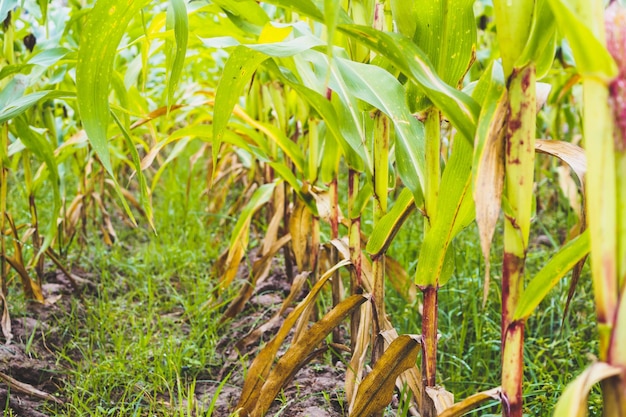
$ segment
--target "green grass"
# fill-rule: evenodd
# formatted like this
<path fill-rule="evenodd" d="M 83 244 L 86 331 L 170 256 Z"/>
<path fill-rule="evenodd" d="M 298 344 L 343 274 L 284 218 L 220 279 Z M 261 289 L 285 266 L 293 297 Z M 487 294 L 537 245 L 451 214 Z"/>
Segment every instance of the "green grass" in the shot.
<path fill-rule="evenodd" d="M 203 210 L 204 202 L 195 197 L 201 193 L 204 183 L 200 172 L 193 172 L 191 198 L 187 199 L 185 193 L 186 175 L 184 169 L 173 169 L 156 192 L 155 208 L 158 236 L 146 228 L 132 229 L 118 227 L 119 243 L 109 248 L 92 233 L 88 251 L 82 258 L 97 278 L 98 289 L 95 297 L 89 297 L 82 314 L 71 314 L 63 324 L 69 341 L 66 345 L 64 359 L 70 366 L 70 376 L 64 394 L 70 400 L 65 410 L 53 411 L 60 416 L 89 415 L 93 416 L 132 415 L 200 415 L 209 404 L 197 404 L 193 395 L 196 377 L 206 378 L 209 369 L 222 365 L 221 359 L 215 349 L 218 338 L 220 309 L 209 305 L 216 281 L 211 275 L 211 265 L 227 241 L 222 231 L 226 229 Z"/>
<path fill-rule="evenodd" d="M 119 240 L 113 247 L 105 246 L 94 230 L 78 263 L 94 274 L 99 290 L 82 307 L 76 298 L 71 313 L 59 322 L 67 341 L 59 362 L 65 363 L 70 373 L 63 394 L 68 400 L 66 407 L 48 410 L 51 415 L 134 416 L 148 415 L 167 416 L 210 415 L 210 404 L 196 402 L 194 394 L 197 379 L 211 378 L 210 370 L 221 367 L 223 358 L 215 350 L 220 330 L 220 307 L 207 307 L 217 282 L 210 269 L 218 254 L 228 243 L 229 227 L 235 220 L 205 211 L 205 201 L 199 198 L 205 185 L 205 174 L 200 167 L 188 174 L 184 158 L 174 163 L 166 172 L 154 195 L 157 236 L 146 227 L 129 229 L 118 220 L 116 224 Z M 489 302 L 484 310 L 481 304 L 484 267 L 475 227 L 471 226 L 455 240 L 456 270 L 450 282 L 439 293 L 439 330 L 441 334 L 438 363 L 439 381 L 459 400 L 475 392 L 498 386 L 500 376 L 500 297 L 498 279 L 491 282 Z M 549 415 L 562 389 L 589 361 L 588 356 L 598 351 L 591 285 L 586 267 L 563 329 L 561 323 L 569 282 L 566 278 L 554 289 L 527 323 L 525 351 L 525 410 L 528 415 Z M 401 230 L 390 249 L 390 255 L 406 266 L 410 274 L 414 271 L 423 232 L 420 216 L 414 213 Z M 559 233 L 571 226 L 572 219 L 563 198 L 557 200 L 558 207 L 539 212 L 534 220 L 533 234 L 547 234 L 550 242 L 560 242 Z M 417 306 L 408 304 L 389 287 L 388 312 L 400 333 L 419 333 L 421 326 Z M 554 248 L 536 244 L 528 256 L 528 277 L 547 261 Z M 492 276 L 499 276 L 501 240 L 497 231 L 492 252 Z M 597 390 L 590 396 L 590 416 L 601 415 L 601 396 Z M 493 401 L 470 415 L 499 414 L 499 406 Z M 546 180 L 539 188 L 542 198 L 554 191 L 554 183 Z M 13 314 L 25 308 L 21 296 L 12 299 Z M 189 174 L 192 179 L 188 195 L 186 187 Z"/>
<path fill-rule="evenodd" d="M 501 230 L 496 231 L 492 248 L 490 297 L 484 310 L 482 304 L 484 267 L 476 228 L 473 224 L 455 240 L 456 265 L 453 277 L 439 292 L 439 333 L 438 382 L 454 394 L 457 401 L 477 392 L 500 385 L 500 294 L 499 279 L 492 279 L 501 275 L 502 251 Z M 592 288 L 588 265 L 586 264 L 563 327 L 561 326 L 570 280 L 571 273 L 554 288 L 527 322 L 525 337 L 525 370 L 524 389 L 525 413 L 531 416 L 550 415 L 562 390 L 590 361 L 589 356 L 597 354 L 598 348 Z M 553 174 L 548 172 L 538 191 L 541 200 L 547 201 L 551 194 L 557 193 L 556 206 L 537 213 L 534 219 L 531 237 L 546 233 L 549 241 L 559 243 L 563 232 L 572 226 L 571 212 L 564 198 L 559 196 Z M 423 231 L 418 215 L 414 214 L 403 228 L 390 248 L 390 255 L 409 267 L 409 273 L 414 272 Z M 421 319 L 416 305 L 409 304 L 391 289 L 387 301 L 389 315 L 400 333 L 421 333 Z M 547 261 L 557 248 L 544 245 L 531 245 L 527 262 L 527 282 Z M 589 398 L 589 416 L 601 416 L 601 393 L 596 389 Z M 496 401 L 468 415 L 483 416 L 489 414 L 502 415 Z"/>

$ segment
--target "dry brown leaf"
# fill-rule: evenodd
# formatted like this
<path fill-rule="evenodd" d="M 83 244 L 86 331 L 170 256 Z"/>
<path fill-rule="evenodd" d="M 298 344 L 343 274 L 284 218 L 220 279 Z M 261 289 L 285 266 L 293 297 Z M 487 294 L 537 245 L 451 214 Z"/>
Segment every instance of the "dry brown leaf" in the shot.
<path fill-rule="evenodd" d="M 297 321 L 310 304 L 314 302 L 322 288 L 328 280 L 333 274 L 335 270 L 350 264 L 350 260 L 343 260 L 328 270 L 311 289 L 307 295 L 290 313 L 286 318 L 278 332 L 271 341 L 267 343 L 254 360 L 249 368 L 246 379 L 244 382 L 240 399 L 236 408 L 252 411 L 260 394 L 260 390 L 269 373 L 279 348 Z"/>
<path fill-rule="evenodd" d="M 371 338 L 370 333 L 372 314 L 372 307 L 370 302 L 361 306 L 360 311 L 359 327 L 357 333 L 355 346 L 353 348 L 352 357 L 349 366 L 346 371 L 345 380 L 345 388 L 346 398 L 349 405 L 349 410 L 352 410 L 356 397 L 356 393 L 361 382 L 366 359 Z"/>
<path fill-rule="evenodd" d="M 557 157 L 570 166 L 576 174 L 580 182 L 581 186 L 584 186 L 584 177 L 587 169 L 587 165 L 585 151 L 580 147 L 569 142 L 554 140 L 536 139 L 535 146 L 536 153 L 537 152 L 548 154 Z"/>
<path fill-rule="evenodd" d="M 366 417 L 381 411 L 391 401 L 396 379 L 402 372 L 414 366 L 418 355 L 420 351 L 420 344 L 413 336 L 403 335 L 393 341 L 388 348 L 379 359 L 372 370 L 363 380 L 358 389 L 354 406 L 350 415 L 353 417 Z"/>
<path fill-rule="evenodd" d="M 473 193 L 476 209 L 476 221 L 478 226 L 482 252 L 485 263 L 485 275 L 483 291 L 483 307 L 486 303 L 489 289 L 490 273 L 490 253 L 491 243 L 500 212 L 502 191 L 504 184 L 504 139 L 508 102 L 505 89 L 489 121 L 488 130 L 479 164 L 475 169 L 474 188 Z"/>
<path fill-rule="evenodd" d="M 0 379 L 4 380 L 10 388 L 16 391 L 39 398 L 45 400 L 54 402 L 58 404 L 63 404 L 60 400 L 52 395 L 38 389 L 29 384 L 21 382 L 1 372 L 0 373 Z"/>
<path fill-rule="evenodd" d="M 459 417 L 476 408 L 486 401 L 493 400 L 500 400 L 501 388 L 499 387 L 474 394 L 444 410 L 438 417 Z"/>
<path fill-rule="evenodd" d="M 0 321 L 0 327 L 4 336 L 6 345 L 10 344 L 13 338 L 9 311 L 5 296 L 0 291 L 0 300 L 2 303 L 2 315 Z"/>
<path fill-rule="evenodd" d="M 370 299 L 365 295 L 354 295 L 347 298 L 340 303 L 329 312 L 306 332 L 306 336 L 300 341 L 291 344 L 286 353 L 281 357 L 263 385 L 255 406 L 251 414 L 252 417 L 263 417 L 279 392 L 284 386 L 306 362 L 307 358 L 314 348 L 356 308 Z"/>
<path fill-rule="evenodd" d="M 407 387 L 411 390 L 413 397 L 416 402 L 418 408 L 421 408 L 422 400 L 422 383 L 421 374 L 419 368 L 415 365 L 402 373 L 396 380 L 396 386 L 400 392 Z M 381 334 L 385 340 L 386 346 L 390 345 L 393 341 L 399 337 L 397 331 L 387 319 L 383 324 L 384 329 Z M 422 339 L 420 335 L 412 335 L 412 337 L 420 343 L 422 343 Z"/>
<path fill-rule="evenodd" d="M 292 236 L 292 247 L 297 265 L 300 272 L 310 267 L 310 265 L 305 266 L 305 263 L 309 256 L 309 250 L 311 234 L 312 218 L 312 214 L 304 202 L 298 199 L 289 220 L 289 229 Z"/>
<path fill-rule="evenodd" d="M 453 406 L 454 402 L 454 398 L 453 394 L 447 391 L 442 387 L 436 386 L 438 387 L 426 387 L 426 392 L 433 402 L 438 415 L 442 413 L 445 410 Z"/>

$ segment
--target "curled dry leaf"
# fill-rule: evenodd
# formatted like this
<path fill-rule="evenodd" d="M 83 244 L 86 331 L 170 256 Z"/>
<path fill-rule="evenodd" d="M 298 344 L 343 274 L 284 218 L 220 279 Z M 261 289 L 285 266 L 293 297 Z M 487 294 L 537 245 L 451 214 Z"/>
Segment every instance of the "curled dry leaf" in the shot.
<path fill-rule="evenodd" d="M 354 417 L 366 417 L 381 411 L 391 401 L 396 379 L 402 372 L 415 366 L 416 360 L 420 350 L 420 343 L 416 338 L 408 335 L 402 335 L 395 339 L 388 348 L 378 360 L 372 371 L 363 380 L 358 389 L 355 402 L 350 415 Z"/>
<path fill-rule="evenodd" d="M 587 170 L 587 164 L 585 152 L 582 148 L 569 142 L 554 140 L 536 139 L 535 146 L 536 153 L 537 152 L 548 154 L 557 157 L 570 166 L 576 174 L 582 186 L 584 183 L 584 177 Z"/>
<path fill-rule="evenodd" d="M 483 305 L 486 304 L 489 289 L 490 271 L 490 253 L 491 243 L 500 212 L 502 191 L 504 184 L 504 142 L 505 126 L 508 104 L 508 96 L 505 88 L 499 88 L 496 83 L 488 92 L 493 98 L 487 101 L 488 105 L 481 112 L 476 133 L 473 174 L 474 187 L 473 194 L 476 210 L 476 220 L 479 230 L 479 234 L 485 265 L 485 276 L 483 294 Z"/>
<path fill-rule="evenodd" d="M 289 220 L 289 228 L 292 239 L 292 247 L 299 272 L 300 271 L 306 270 L 305 263 L 308 258 L 312 223 L 312 214 L 304 202 L 298 199 Z"/>
<path fill-rule="evenodd" d="M 459 417 L 476 408 L 486 401 L 493 400 L 500 400 L 501 387 L 497 387 L 489 390 L 474 394 L 463 400 L 445 409 L 438 417 Z"/>
<path fill-rule="evenodd" d="M 291 344 L 288 350 L 279 360 L 276 365 L 263 384 L 251 415 L 253 417 L 263 417 L 279 392 L 293 377 L 300 368 L 305 365 L 313 349 L 341 323 L 353 310 L 370 299 L 365 295 L 354 295 L 345 299 L 337 305 L 321 319 L 310 327 L 300 340 Z"/>
<path fill-rule="evenodd" d="M 447 391 L 442 387 L 439 386 L 435 387 L 428 387 L 428 385 L 425 389 L 427 394 L 432 400 L 438 415 L 442 413 L 445 410 L 453 406 L 454 402 L 454 398 L 453 394 Z"/>
<path fill-rule="evenodd" d="M 247 410 L 244 415 L 251 411 L 255 406 L 259 397 L 261 389 L 270 372 L 271 367 L 278 351 L 280 347 L 299 318 L 306 311 L 308 306 L 313 303 L 324 285 L 337 269 L 348 265 L 352 262 L 348 260 L 343 260 L 328 270 L 317 282 L 311 289 L 307 295 L 290 313 L 285 319 L 282 326 L 272 340 L 266 344 L 251 364 L 244 382 L 240 399 L 237 408 Z"/>
<path fill-rule="evenodd" d="M 622 369 L 604 362 L 597 362 L 592 364 L 570 384 L 566 388 L 559 399 L 554 410 L 554 417 L 586 417 L 588 408 L 587 405 L 587 400 L 589 392 L 594 385 L 603 380 L 620 374 Z"/>

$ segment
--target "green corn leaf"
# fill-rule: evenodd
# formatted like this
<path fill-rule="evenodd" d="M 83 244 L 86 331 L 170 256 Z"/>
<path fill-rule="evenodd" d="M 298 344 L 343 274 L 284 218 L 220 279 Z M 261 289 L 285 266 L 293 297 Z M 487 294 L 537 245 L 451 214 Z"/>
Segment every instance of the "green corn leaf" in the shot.
<path fill-rule="evenodd" d="M 530 34 L 522 55 L 518 59 L 516 63 L 517 68 L 525 66 L 530 62 L 536 62 L 536 67 L 537 79 L 543 78 L 551 68 L 555 53 L 556 45 L 556 21 L 547 0 L 535 1 L 535 11 Z"/>
<path fill-rule="evenodd" d="M 508 77 L 511 73 L 516 63 L 522 54 L 527 43 L 531 30 L 533 18 L 535 0 L 518 0 L 514 1 L 506 0 L 494 0 L 494 7 L 497 29 L 497 35 L 505 76 Z"/>
<path fill-rule="evenodd" d="M 261 6 L 255 0 L 213 0 L 213 2 L 219 6 L 230 15 L 231 19 L 240 19 L 250 23 L 256 26 L 263 27 L 269 20 L 269 18 Z"/>
<path fill-rule="evenodd" d="M 186 5 L 184 0 L 170 0 L 170 8 L 168 8 L 167 19 L 168 27 L 173 24 L 175 43 L 174 49 L 168 45 L 167 49 L 168 64 L 166 65 L 168 72 L 166 81 L 167 99 L 167 107 L 171 106 L 174 102 L 173 97 L 182 72 L 186 53 L 188 38 L 188 31 L 189 31 Z"/>
<path fill-rule="evenodd" d="M 320 22 L 324 22 L 324 15 L 321 10 L 317 7 L 313 1 L 309 0 L 271 0 L 267 2 L 288 9 L 294 10 L 301 14 L 312 18 Z M 343 12 L 338 15 L 341 23 L 346 23 L 347 17 L 345 13 L 341 10 Z"/>
<path fill-rule="evenodd" d="M 0 123 L 3 123 L 18 116 L 41 101 L 58 98 L 63 99 L 72 98 L 76 96 L 75 93 L 63 91 L 51 90 L 45 90 L 28 94 L 19 98 L 13 99 L 9 99 L 2 109 L 0 111 Z"/>
<path fill-rule="evenodd" d="M 426 95 L 448 118 L 458 131 L 462 133 L 465 138 L 473 138 L 480 109 L 477 103 L 469 96 L 445 83 L 439 76 L 425 53 L 409 39 L 399 34 L 381 32 L 369 27 L 356 25 L 339 25 L 337 29 L 356 40 L 362 43 L 388 59 L 402 72 L 420 86 Z"/>
<path fill-rule="evenodd" d="M 57 162 L 54 155 L 54 149 L 48 140 L 39 134 L 31 130 L 26 121 L 25 122 L 22 117 L 15 119 L 15 127 L 22 143 L 35 155 L 44 162 L 47 167 L 50 174 L 50 182 L 52 186 L 53 194 L 53 200 L 52 217 L 45 235 L 44 241 L 37 256 L 45 252 L 51 244 L 57 233 L 57 224 L 56 220 L 59 216 L 61 208 L 61 197 L 59 185 L 60 179 L 58 171 Z"/>
<path fill-rule="evenodd" d="M 355 135 L 352 130 L 347 134 L 343 128 L 345 124 L 340 124 L 337 114 L 333 105 L 322 95 L 304 85 L 300 84 L 290 72 L 283 68 L 279 69 L 273 61 L 266 64 L 270 68 L 273 66 L 280 75 L 282 80 L 292 88 L 315 109 L 325 122 L 328 129 L 335 139 L 339 143 L 341 147 L 348 166 L 358 171 L 362 171 L 364 163 L 366 160 L 365 149 L 358 137 L 358 133 Z M 343 107 L 343 102 L 335 100 L 335 104 Z"/>
<path fill-rule="evenodd" d="M 111 164 L 107 133 L 109 122 L 110 113 L 108 100 L 114 61 L 117 54 L 117 48 L 129 23 L 149 1 L 145 0 L 140 0 L 129 2 L 125 0 L 99 0 L 89 13 L 87 21 L 82 31 L 76 70 L 76 82 L 78 107 L 81 119 L 89 140 L 101 163 L 113 180 L 116 191 L 121 200 L 128 215 L 134 222 L 134 218 L 117 182 Z"/>
<path fill-rule="evenodd" d="M 373 258 L 376 258 L 384 253 L 387 249 L 404 222 L 415 208 L 414 197 L 408 188 L 404 188 L 398 197 L 396 201 L 388 213 L 383 216 L 377 223 L 373 230 L 367 243 L 366 250 Z"/>
<path fill-rule="evenodd" d="M 222 139 L 234 107 L 238 100 L 245 85 L 248 84 L 259 65 L 270 57 L 260 52 L 251 50 L 243 46 L 237 46 L 233 51 L 226 63 L 222 72 L 222 76 L 217 88 L 215 102 L 213 120 L 213 164 L 215 167 Z"/>
<path fill-rule="evenodd" d="M 401 0 L 391 0 L 390 3 L 393 18 L 397 26 L 399 32 L 405 36 L 412 39 L 414 37 L 417 27 L 418 15 L 422 12 L 424 4 L 419 5 L 418 2 Z"/>
<path fill-rule="evenodd" d="M 57 47 L 44 50 L 30 57 L 28 61 L 28 64 L 38 65 L 47 68 L 55 64 L 60 60 L 64 58 L 70 51 L 69 49 L 61 47 Z"/>
<path fill-rule="evenodd" d="M 134 142 L 133 142 L 127 129 L 114 112 L 111 112 L 113 118 L 122 133 L 123 137 L 125 138 L 127 149 L 129 150 L 139 182 L 140 196 L 140 202 L 145 211 L 148 222 L 154 231 L 157 231 L 154 224 L 153 211 L 149 193 L 146 179 L 142 171 L 140 158 Z"/>
<path fill-rule="evenodd" d="M 416 41 L 429 59 L 438 75 L 445 83 L 456 87 L 464 76 L 472 62 L 477 40 L 476 24 L 473 11 L 473 0 L 434 0 L 419 4 L 419 13 L 415 13 L 416 29 L 414 35 L 410 37 Z M 424 104 L 416 106 L 424 109 Z"/>
<path fill-rule="evenodd" d="M 339 16 L 339 12 L 341 9 L 341 2 L 333 0 L 324 0 L 324 11 L 325 23 L 327 31 L 327 40 L 328 44 L 327 51 L 329 58 L 332 58 L 333 52 L 333 43 L 337 24 Z"/>
<path fill-rule="evenodd" d="M 423 242 L 416 273 L 415 283 L 419 285 L 444 285 L 449 275 L 444 273 L 446 261 L 449 246 L 457 233 L 474 219 L 474 206 L 471 194 L 471 174 L 472 150 L 467 140 L 454 140 L 452 154 L 444 171 L 442 178 L 436 216 L 429 230 L 426 234 Z"/>
<path fill-rule="evenodd" d="M 397 80 L 386 71 L 378 67 L 337 58 L 334 63 L 340 74 L 342 85 L 349 94 L 366 102 L 379 109 L 389 117 L 395 127 L 396 133 L 396 153 L 399 148 L 403 158 L 409 159 L 408 163 L 403 164 L 406 169 L 399 172 L 403 181 L 419 201 L 424 180 L 424 133 L 423 126 L 411 114 L 404 99 L 404 90 Z M 338 89 L 342 87 L 331 83 L 331 87 Z"/>
<path fill-rule="evenodd" d="M 528 318 L 549 292 L 575 265 L 589 253 L 590 249 L 590 234 L 587 230 L 561 248 L 537 274 L 531 281 L 523 293 L 520 299 L 514 314 L 514 320 L 524 320 Z"/>
<path fill-rule="evenodd" d="M 567 39 L 572 50 L 578 71 L 582 76 L 591 77 L 595 77 L 607 82 L 617 75 L 617 67 L 615 62 L 607 50 L 604 44 L 596 37 L 594 33 L 585 22 L 585 19 L 589 19 L 592 17 L 585 15 L 586 16 L 578 15 L 568 2 L 561 0 L 547 0 L 553 12 L 560 31 L 564 34 Z"/>

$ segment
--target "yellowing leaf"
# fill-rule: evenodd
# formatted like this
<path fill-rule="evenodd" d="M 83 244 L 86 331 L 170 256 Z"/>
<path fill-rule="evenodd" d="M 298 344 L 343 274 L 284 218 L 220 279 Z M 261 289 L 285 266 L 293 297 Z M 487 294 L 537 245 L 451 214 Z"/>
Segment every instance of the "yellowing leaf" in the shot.
<path fill-rule="evenodd" d="M 619 367 L 612 366 L 604 362 L 596 362 L 591 365 L 571 383 L 567 386 L 556 405 L 553 416 L 556 417 L 583 417 L 587 416 L 588 407 L 587 402 L 588 395 L 593 385 L 603 380 L 613 376 L 619 375 L 622 371 Z"/>

